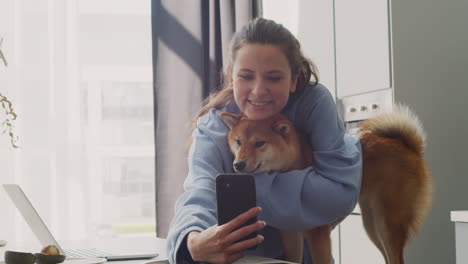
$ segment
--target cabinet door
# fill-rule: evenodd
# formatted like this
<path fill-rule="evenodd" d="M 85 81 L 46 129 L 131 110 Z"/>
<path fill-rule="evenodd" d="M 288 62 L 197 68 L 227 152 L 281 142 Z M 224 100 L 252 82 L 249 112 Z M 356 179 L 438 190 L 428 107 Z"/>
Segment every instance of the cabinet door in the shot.
<path fill-rule="evenodd" d="M 331 236 L 331 240 L 332 246 L 331 244 L 332 250 L 332 254 L 334 261 L 335 264 L 340 264 L 340 228 L 341 227 L 337 226 L 332 230 Z"/>
<path fill-rule="evenodd" d="M 360 215 L 354 214 L 349 216 L 340 224 L 341 246 L 341 264 L 353 264 L 357 263 L 364 264 L 384 264 L 385 262 L 383 257 L 380 252 L 370 240 L 367 235 L 362 224 L 362 219 Z"/>
<path fill-rule="evenodd" d="M 468 249 L 468 223 L 464 222 L 456 222 L 455 224 L 455 228 L 456 250 L 456 262 L 457 264 L 468 263 L 468 253 L 466 249 L 467 247 Z"/>
<path fill-rule="evenodd" d="M 335 97 L 335 71 L 334 36 L 333 1 L 327 0 L 297 0 L 285 2 L 284 0 L 269 0 L 263 2 L 263 15 L 265 18 L 272 19 L 289 29 L 294 36 L 300 41 L 302 50 L 305 56 L 313 61 L 318 68 L 319 74 L 319 81 L 327 87 Z"/>
<path fill-rule="evenodd" d="M 319 81 L 329 89 L 334 97 L 336 93 L 335 82 L 334 35 L 333 29 L 334 25 L 333 14 L 333 1 L 327 0 L 308 0 L 306 1 L 299 1 L 297 37 L 301 44 L 304 54 L 314 62 L 318 68 L 319 74 Z"/>
<path fill-rule="evenodd" d="M 342 97 L 391 87 L 391 74 L 390 47 L 388 5 L 387 0 L 356 0 L 352 1 L 344 0 L 335 0 L 335 7 L 336 75 L 337 80 L 336 84 L 338 99 Z"/>

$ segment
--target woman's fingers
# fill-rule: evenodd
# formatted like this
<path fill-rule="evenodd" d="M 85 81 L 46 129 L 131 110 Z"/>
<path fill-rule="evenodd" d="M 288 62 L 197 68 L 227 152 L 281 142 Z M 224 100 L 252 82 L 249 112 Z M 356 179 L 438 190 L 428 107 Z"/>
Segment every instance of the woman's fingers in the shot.
<path fill-rule="evenodd" d="M 218 250 L 223 250 L 230 247 L 230 246 L 234 244 L 238 241 L 244 238 L 250 234 L 254 232 L 258 231 L 262 229 L 267 225 L 264 221 L 258 221 L 250 225 L 246 226 L 245 226 L 234 231 L 226 235 L 222 236 L 219 234 L 217 234 L 218 237 L 216 245 L 215 245 Z M 245 247 L 244 250 L 249 248 L 250 247 Z"/>
<path fill-rule="evenodd" d="M 223 237 L 232 232 L 248 221 L 250 219 L 256 216 L 260 213 L 261 209 L 260 207 L 254 207 L 236 217 L 227 223 L 221 226 L 219 226 L 217 232 L 219 232 L 222 237 L 223 235 Z"/>
<path fill-rule="evenodd" d="M 252 233 L 263 229 L 267 224 L 263 221 L 258 221 L 253 224 L 240 228 L 229 234 L 219 239 L 217 244 L 218 248 L 223 249 L 224 251 L 232 253 L 233 252 L 242 251 L 252 247 L 262 242 L 263 240 L 263 236 L 256 236 L 255 238 L 239 241 Z M 236 247 L 232 248 L 233 245 L 237 245 Z M 243 243 L 244 241 L 248 241 L 247 243 Z"/>
<path fill-rule="evenodd" d="M 259 244 L 262 242 L 263 242 L 264 238 L 262 235 L 257 235 L 256 237 L 246 240 L 245 240 L 232 244 L 230 247 L 226 248 L 226 252 L 238 252 L 242 251 L 242 252 Z"/>
<path fill-rule="evenodd" d="M 225 237 L 226 244 L 232 244 L 238 241 L 252 233 L 260 230 L 266 227 L 266 223 L 263 221 L 258 221 L 252 224 L 238 229 L 232 232 Z"/>
<path fill-rule="evenodd" d="M 188 249 L 194 260 L 203 262 L 222 263 L 231 263 L 244 256 L 244 251 L 262 242 L 264 237 L 258 235 L 254 238 L 238 242 L 240 240 L 248 235 L 265 227 L 265 222 L 261 221 L 256 221 L 255 223 L 242 227 L 248 220 L 257 216 L 261 210 L 260 207 L 254 207 L 243 213 L 224 225 L 219 226 L 215 225 L 199 233 L 191 232 L 188 237 L 187 242 Z"/>

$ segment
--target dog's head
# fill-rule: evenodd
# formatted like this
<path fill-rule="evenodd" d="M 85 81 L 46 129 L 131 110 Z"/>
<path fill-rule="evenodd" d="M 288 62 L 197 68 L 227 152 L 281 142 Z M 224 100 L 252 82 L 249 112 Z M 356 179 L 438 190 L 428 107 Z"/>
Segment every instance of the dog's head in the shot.
<path fill-rule="evenodd" d="M 291 166 L 297 159 L 300 154 L 300 147 L 298 143 L 297 133 L 292 124 L 287 118 L 279 114 L 268 119 L 262 120 L 250 120 L 244 115 L 224 112 L 220 115 L 230 129 L 228 136 L 228 143 L 231 151 L 234 155 L 233 167 L 236 172 L 253 173 L 269 171 L 282 171 L 289 170 Z"/>

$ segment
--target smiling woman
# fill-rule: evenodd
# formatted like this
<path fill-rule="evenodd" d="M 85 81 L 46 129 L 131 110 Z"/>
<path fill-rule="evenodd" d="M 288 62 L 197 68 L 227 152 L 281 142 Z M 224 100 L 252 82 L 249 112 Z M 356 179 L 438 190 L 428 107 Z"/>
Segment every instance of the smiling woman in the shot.
<path fill-rule="evenodd" d="M 55 236 L 60 240 L 67 240 L 122 236 L 155 236 L 153 103 L 152 98 L 151 26 L 150 1 L 73 1 L 43 0 L 37 1 L 15 0 L 4 0 L 0 8 L 0 31 L 4 40 L 0 48 L 8 61 L 8 68 L 3 67 L 4 62 L 0 59 L 0 81 L 1 93 L 12 100 L 18 117 L 15 131 L 21 140 L 20 149 L 13 149 L 4 140 L 0 140 L 0 183 L 17 183 L 23 188 Z M 9 241 L 26 241 L 33 236 L 7 198 L 0 194 L 0 207 L 3 211 L 0 221 L 0 237 Z M 0 99 L 4 106 L 9 106 L 5 99 Z"/>
<path fill-rule="evenodd" d="M 359 140 L 345 134 L 344 127 L 339 118 L 333 98 L 327 88 L 318 83 L 318 75 L 313 63 L 303 55 L 299 42 L 286 28 L 272 20 L 256 18 L 236 32 L 232 40 L 224 73 L 227 78 L 221 91 L 213 95 L 200 111 L 192 135 L 193 141 L 189 154 L 189 172 L 184 185 L 185 191 L 176 203 L 176 211 L 167 239 L 168 254 L 171 264 L 187 260 L 229 263 L 249 254 L 280 258 L 284 254 L 289 257 L 289 248 L 299 244 L 285 244 L 285 251 L 281 249 L 278 229 L 297 231 L 335 223 L 351 212 L 356 204 L 361 173 L 361 157 Z M 314 165 L 285 172 L 281 171 L 264 172 L 262 167 L 269 154 L 261 155 L 262 151 L 268 152 L 268 140 L 253 132 L 261 126 L 248 126 L 245 133 L 229 134 L 229 122 L 222 122 L 226 114 L 244 114 L 260 124 L 280 113 L 304 131 L 314 148 Z M 216 197 L 213 188 L 216 175 L 235 172 L 233 170 L 255 174 L 257 207 L 251 208 L 223 225 L 216 222 Z M 242 153 L 255 161 L 250 163 L 234 160 L 231 151 L 236 152 L 236 158 Z M 286 133 L 286 125 L 272 126 L 265 122 L 264 130 L 278 129 Z M 256 217 L 260 220 L 241 228 L 243 223 Z M 240 239 L 256 232 L 260 234 L 244 241 Z M 304 254 L 304 263 L 311 263 L 310 255 Z M 301 259 L 288 258 L 296 262 L 302 260 L 302 252 Z M 278 150 L 280 155 L 290 155 Z M 256 246 L 255 252 L 247 250 Z M 249 141 L 246 135 L 252 136 Z"/>
<path fill-rule="evenodd" d="M 236 58 L 229 81 L 234 88 L 234 97 L 243 113 L 253 120 L 263 119 L 277 113 L 286 105 L 289 94 L 295 92 L 297 80 L 297 74 L 293 75 L 287 58 L 280 48 L 274 45 L 256 44 L 251 44 L 240 48 L 237 52 Z"/>

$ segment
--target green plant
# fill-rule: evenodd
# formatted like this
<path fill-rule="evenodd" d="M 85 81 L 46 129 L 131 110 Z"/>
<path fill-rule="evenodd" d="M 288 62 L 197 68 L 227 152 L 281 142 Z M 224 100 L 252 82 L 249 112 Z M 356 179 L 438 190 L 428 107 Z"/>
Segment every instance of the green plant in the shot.
<path fill-rule="evenodd" d="M 14 128 L 14 121 L 16 120 L 17 116 L 15 112 L 14 111 L 13 106 L 11 102 L 7 97 L 0 93 L 0 102 L 2 107 L 5 112 L 5 116 L 2 122 L 2 126 L 4 129 L 2 133 L 3 134 L 8 133 L 11 143 L 14 148 L 18 148 L 19 146 L 17 144 L 19 138 L 15 135 L 13 130 Z M 3 62 L 6 68 L 8 64 L 3 53 L 1 49 L 1 46 L 3 42 L 3 37 L 0 41 L 0 58 Z"/>

